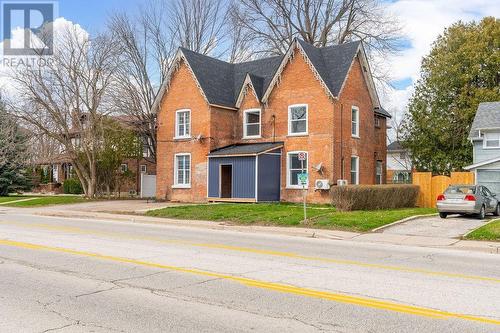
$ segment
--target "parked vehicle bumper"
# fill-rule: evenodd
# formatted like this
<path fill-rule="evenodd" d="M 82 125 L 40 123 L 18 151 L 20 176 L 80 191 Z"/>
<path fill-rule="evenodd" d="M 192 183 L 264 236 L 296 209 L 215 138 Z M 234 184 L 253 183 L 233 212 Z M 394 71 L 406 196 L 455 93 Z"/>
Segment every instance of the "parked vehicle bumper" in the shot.
<path fill-rule="evenodd" d="M 438 202 L 437 205 L 438 212 L 443 213 L 456 213 L 471 214 L 475 214 L 479 213 L 480 209 L 480 207 L 476 207 L 476 203 L 474 202 L 458 203 L 454 203 Z"/>

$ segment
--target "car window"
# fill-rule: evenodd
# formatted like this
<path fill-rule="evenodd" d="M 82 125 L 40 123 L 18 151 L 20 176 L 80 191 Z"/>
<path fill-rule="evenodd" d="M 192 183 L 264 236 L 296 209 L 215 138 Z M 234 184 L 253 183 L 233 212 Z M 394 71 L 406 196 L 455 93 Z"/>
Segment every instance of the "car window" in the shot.
<path fill-rule="evenodd" d="M 482 189 L 485 196 L 492 196 L 492 194 L 489 190 L 489 189 L 483 186 Z"/>
<path fill-rule="evenodd" d="M 475 188 L 470 186 L 449 186 L 445 192 L 445 193 L 450 194 L 475 194 Z"/>

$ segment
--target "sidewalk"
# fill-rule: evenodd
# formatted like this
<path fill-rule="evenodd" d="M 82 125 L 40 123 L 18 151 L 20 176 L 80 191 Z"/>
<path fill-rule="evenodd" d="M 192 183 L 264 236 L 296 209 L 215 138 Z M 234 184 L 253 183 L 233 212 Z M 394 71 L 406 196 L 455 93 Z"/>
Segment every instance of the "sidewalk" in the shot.
<path fill-rule="evenodd" d="M 182 227 L 188 227 L 235 231 L 241 232 L 256 233 L 279 234 L 291 236 L 337 240 L 343 240 L 370 243 L 382 243 L 406 246 L 411 246 L 449 249 L 471 251 L 495 254 L 500 254 L 500 242 L 472 241 L 453 238 L 418 236 L 390 234 L 381 232 L 367 233 L 361 233 L 333 230 L 293 227 L 253 226 L 244 226 L 232 224 L 229 222 L 219 222 L 192 220 L 185 220 L 161 218 L 138 215 L 128 215 L 102 212 L 80 211 L 65 209 L 57 209 L 57 206 L 43 209 L 26 209 L 22 212 L 28 212 L 35 215 L 59 217 L 120 221 L 136 223 L 144 223 L 161 224 Z"/>

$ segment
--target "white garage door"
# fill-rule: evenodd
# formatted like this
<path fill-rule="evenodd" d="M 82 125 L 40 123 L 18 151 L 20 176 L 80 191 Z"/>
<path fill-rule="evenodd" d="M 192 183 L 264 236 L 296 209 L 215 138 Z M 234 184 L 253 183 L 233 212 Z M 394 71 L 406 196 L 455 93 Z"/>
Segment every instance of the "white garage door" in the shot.
<path fill-rule="evenodd" d="M 477 170 L 477 183 L 480 185 L 484 185 L 494 193 L 495 193 L 500 196 L 500 170 Z"/>

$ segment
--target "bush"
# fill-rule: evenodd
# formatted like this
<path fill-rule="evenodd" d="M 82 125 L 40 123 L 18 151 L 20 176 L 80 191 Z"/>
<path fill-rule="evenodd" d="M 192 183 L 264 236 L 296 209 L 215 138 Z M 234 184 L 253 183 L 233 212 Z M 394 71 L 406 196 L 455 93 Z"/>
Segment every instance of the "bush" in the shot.
<path fill-rule="evenodd" d="M 75 178 L 72 178 L 65 180 L 63 184 L 63 189 L 65 194 L 83 194 L 83 189 L 81 184 L 79 180 Z"/>
<path fill-rule="evenodd" d="M 393 209 L 396 208 L 408 208 L 415 207 L 419 192 L 419 186 L 413 185 L 404 185 L 371 185 L 337 186 L 332 187 L 330 191 L 332 205 L 341 211 L 362 210 Z"/>

